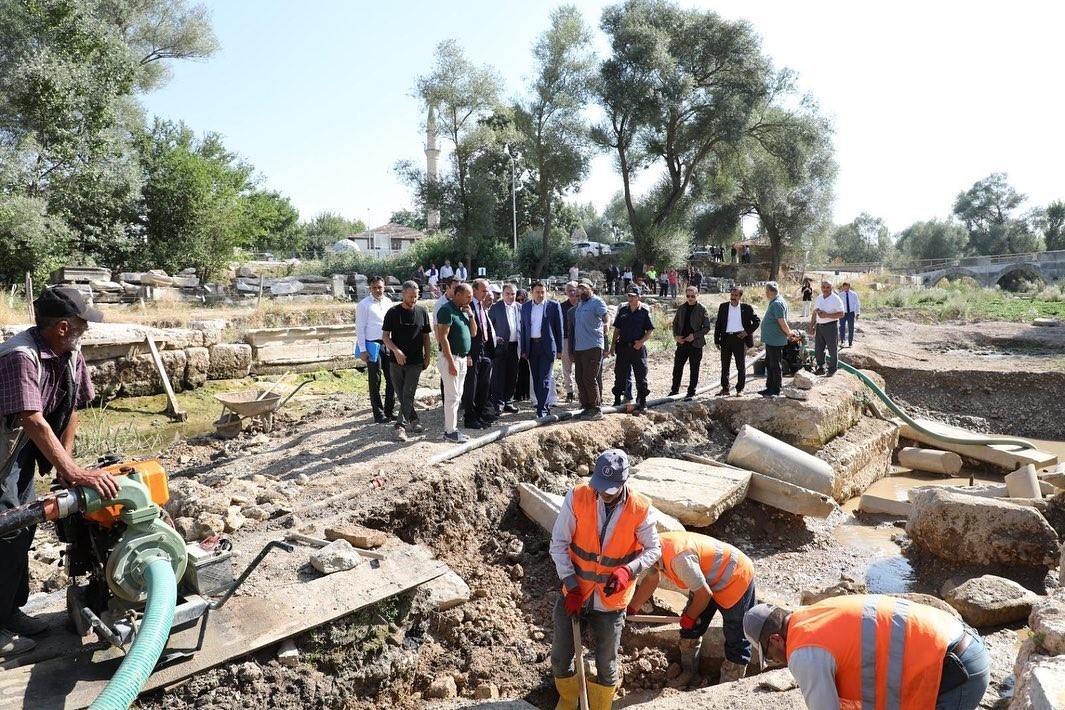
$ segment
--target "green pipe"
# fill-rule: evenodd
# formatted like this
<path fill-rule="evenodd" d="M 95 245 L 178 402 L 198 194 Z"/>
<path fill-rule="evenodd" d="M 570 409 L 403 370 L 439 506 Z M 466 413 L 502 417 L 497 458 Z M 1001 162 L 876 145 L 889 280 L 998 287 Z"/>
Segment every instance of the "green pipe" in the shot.
<path fill-rule="evenodd" d="M 963 438 L 940 434 L 923 427 L 910 417 L 883 392 L 878 385 L 867 376 L 855 368 L 838 359 L 838 366 L 848 372 L 855 375 L 881 399 L 889 408 L 893 412 L 907 424 L 916 430 L 934 439 L 948 443 L 964 445 L 1007 445 L 1016 446 L 1022 449 L 1035 449 L 1035 445 L 1022 439 L 1006 437 L 992 438 L 978 436 Z"/>
<path fill-rule="evenodd" d="M 151 561 L 144 573 L 147 592 L 147 600 L 143 617 L 136 636 L 119 668 L 97 699 L 90 706 L 90 710 L 127 710 L 135 700 L 151 674 L 168 640 L 171 630 L 176 603 L 177 584 L 170 560 L 163 558 L 158 558 Z"/>

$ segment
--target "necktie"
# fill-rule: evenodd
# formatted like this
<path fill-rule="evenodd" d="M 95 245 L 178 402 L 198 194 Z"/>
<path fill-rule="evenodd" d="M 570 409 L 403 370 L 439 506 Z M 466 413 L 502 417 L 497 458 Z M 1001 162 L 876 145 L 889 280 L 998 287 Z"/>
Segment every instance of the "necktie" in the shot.
<path fill-rule="evenodd" d="M 849 301 L 849 292 L 845 292 L 846 308 L 847 315 L 851 312 L 851 309 Z"/>
<path fill-rule="evenodd" d="M 478 323 L 482 342 L 487 342 L 487 329 L 484 314 L 484 308 L 478 303 Z"/>

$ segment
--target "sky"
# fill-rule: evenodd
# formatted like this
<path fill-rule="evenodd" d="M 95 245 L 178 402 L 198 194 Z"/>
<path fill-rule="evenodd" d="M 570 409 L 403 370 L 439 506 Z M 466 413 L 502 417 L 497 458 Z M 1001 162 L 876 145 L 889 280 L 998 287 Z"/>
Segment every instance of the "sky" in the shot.
<path fill-rule="evenodd" d="M 679 3 L 751 22 L 776 66 L 796 71 L 800 89 L 812 95 L 834 123 L 838 175 L 833 219 L 846 224 L 863 211 L 883 219 L 894 233 L 919 220 L 948 217 L 956 195 L 993 172 L 1008 172 L 1009 182 L 1036 207 L 1065 198 L 1065 137 L 1063 133 L 1065 56 L 1060 50 L 1060 29 L 1065 23 L 1065 3 L 1038 1 L 897 0 L 891 3 L 815 0 L 722 0 Z M 288 196 L 305 221 L 327 209 L 378 227 L 396 210 L 412 207 L 410 192 L 393 170 L 397 160 L 423 161 L 425 109 L 413 95 L 416 76 L 430 72 L 436 43 L 455 37 L 474 63 L 492 65 L 503 78 L 508 98 L 518 97 L 534 70 L 531 47 L 546 27 L 555 2 L 310 0 L 207 0 L 221 49 L 207 60 L 173 63 L 170 83 L 142 99 L 150 114 L 187 123 L 196 131 L 223 134 L 225 145 L 255 165 L 264 186 Z M 593 202 L 600 210 L 622 186 L 609 155 L 599 155 L 574 202 Z M 605 1 L 574 1 L 596 34 L 600 57 L 607 52 L 598 24 Z"/>

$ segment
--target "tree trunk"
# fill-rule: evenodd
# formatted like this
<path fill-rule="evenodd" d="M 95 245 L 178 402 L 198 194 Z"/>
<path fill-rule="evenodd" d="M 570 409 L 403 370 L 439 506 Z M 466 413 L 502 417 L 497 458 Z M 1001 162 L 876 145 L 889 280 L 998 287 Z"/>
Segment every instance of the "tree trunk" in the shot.
<path fill-rule="evenodd" d="M 545 182 L 541 177 L 539 188 L 540 194 L 541 212 L 543 216 L 543 220 L 542 227 L 543 231 L 542 238 L 542 255 L 538 260 L 534 270 L 534 277 L 538 278 L 542 275 L 550 253 L 551 239 L 550 232 L 552 227 L 553 217 L 551 210 L 551 203 Z M 543 175 L 543 170 L 541 166 L 540 174 Z"/>

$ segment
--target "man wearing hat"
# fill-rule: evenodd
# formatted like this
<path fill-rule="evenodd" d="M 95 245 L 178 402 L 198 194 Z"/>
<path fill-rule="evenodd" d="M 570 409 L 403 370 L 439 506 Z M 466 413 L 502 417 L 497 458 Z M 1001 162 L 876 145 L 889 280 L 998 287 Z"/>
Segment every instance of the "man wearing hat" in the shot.
<path fill-rule="evenodd" d="M 102 322 L 102 313 L 87 304 L 79 291 L 69 287 L 53 287 L 45 289 L 34 303 L 36 325 L 0 344 L 0 511 L 30 504 L 36 497 L 34 482 L 35 467 L 43 476 L 54 468 L 59 482 L 67 487 L 86 486 L 108 499 L 119 491 L 115 479 L 106 470 L 82 468 L 72 457 L 79 407 L 96 398 L 80 348 L 80 340 L 92 322 Z M 0 657 L 17 655 L 33 649 L 36 645 L 29 637 L 46 631 L 47 625 L 19 610 L 28 600 L 28 554 L 35 532 L 34 526 L 0 538 Z"/>
<path fill-rule="evenodd" d="M 641 287 L 633 285 L 628 287 L 627 292 L 628 305 L 619 307 L 613 323 L 613 336 L 610 349 L 610 356 L 616 356 L 615 369 L 615 379 L 613 388 L 614 406 L 619 406 L 631 371 L 635 377 L 637 391 L 636 410 L 644 410 L 649 390 L 647 375 L 647 352 L 643 345 L 655 329 L 649 311 L 640 301 Z"/>
<path fill-rule="evenodd" d="M 763 658 L 778 664 L 787 663 L 802 692 L 808 708 L 871 707 L 893 709 L 954 708 L 972 710 L 978 707 L 989 682 L 989 657 L 979 634 L 966 624 L 941 610 L 904 599 L 881 595 L 852 595 L 830 598 L 792 612 L 767 604 L 755 605 L 744 617 L 744 632 L 752 644 L 758 644 Z"/>
<path fill-rule="evenodd" d="M 587 683 L 590 708 L 611 708 L 618 678 L 616 658 L 626 612 L 635 591 L 633 580 L 656 563 L 661 553 L 654 512 L 649 499 L 627 488 L 629 464 L 626 454 L 619 449 L 609 449 L 599 455 L 590 482 L 579 484 L 567 493 L 552 532 L 550 552 L 563 587 L 554 607 L 554 633 L 551 657 L 552 672 L 560 695 L 558 708 L 577 709 L 580 692 L 574 668 L 573 617 L 578 617 L 586 624 L 594 640 L 597 672 L 596 681 Z"/>
<path fill-rule="evenodd" d="M 602 419 L 602 396 L 600 380 L 604 348 L 607 340 L 608 311 L 605 302 L 595 294 L 591 280 L 584 278 L 576 284 L 578 301 L 569 314 L 567 330 L 571 333 L 568 342 L 574 364 L 579 403 L 583 414 L 593 419 Z"/>

